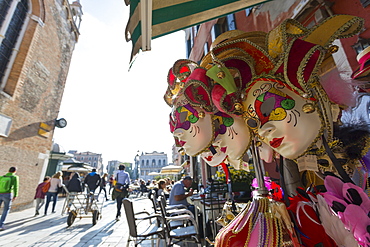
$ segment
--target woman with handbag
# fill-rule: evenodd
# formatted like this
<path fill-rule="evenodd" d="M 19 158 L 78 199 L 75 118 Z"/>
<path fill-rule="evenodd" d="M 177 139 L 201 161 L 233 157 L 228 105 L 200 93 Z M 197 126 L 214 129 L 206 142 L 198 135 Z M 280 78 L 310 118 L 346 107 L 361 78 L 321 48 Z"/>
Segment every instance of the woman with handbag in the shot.
<path fill-rule="evenodd" d="M 60 171 L 57 172 L 57 173 L 53 175 L 50 181 L 50 186 L 48 191 L 46 194 L 46 199 L 45 210 L 44 217 L 45 215 L 46 217 L 49 204 L 51 202 L 51 198 L 53 198 L 52 213 L 56 213 L 55 209 L 58 197 L 58 190 L 59 188 L 64 186 L 63 182 L 62 181 L 62 177 L 63 173 Z"/>

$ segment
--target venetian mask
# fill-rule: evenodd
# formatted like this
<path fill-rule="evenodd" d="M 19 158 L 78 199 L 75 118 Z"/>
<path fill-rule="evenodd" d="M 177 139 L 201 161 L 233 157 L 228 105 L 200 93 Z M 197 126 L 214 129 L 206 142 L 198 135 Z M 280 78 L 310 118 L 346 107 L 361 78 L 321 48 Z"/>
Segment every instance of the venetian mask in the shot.
<path fill-rule="evenodd" d="M 212 142 L 214 135 L 213 127 L 212 122 L 212 115 L 203 111 L 200 107 L 194 107 L 189 104 L 185 104 L 187 105 L 177 107 L 173 107 L 172 113 L 170 117 L 170 122 L 171 132 L 175 138 L 177 138 L 180 145 L 188 155 L 192 156 L 196 156 L 210 146 Z"/>
<path fill-rule="evenodd" d="M 271 163 L 273 160 L 274 152 L 270 146 L 263 142 L 261 142 L 261 146 L 258 147 L 259 156 L 261 159 L 262 160 L 268 163 Z"/>
<path fill-rule="evenodd" d="M 220 125 L 222 123 L 229 122 L 228 126 L 224 124 L 225 130 L 219 133 L 219 135 L 215 139 L 213 145 L 225 148 L 225 152 L 231 160 L 237 160 L 242 158 L 249 147 L 250 141 L 250 131 L 246 125 L 241 117 L 235 116 L 232 117 L 224 113 L 219 112 L 219 113 L 214 115 L 216 125 Z"/>
<path fill-rule="evenodd" d="M 321 121 L 317 110 L 306 114 L 303 110 L 304 106 L 308 104 L 315 105 L 315 102 L 302 98 L 293 92 L 277 80 L 273 81 L 265 80 L 256 80 L 249 91 L 243 105 L 246 112 L 245 119 L 246 124 L 260 136 L 262 140 L 278 153 L 287 158 L 294 159 L 301 155 L 307 150 L 320 134 L 321 126 Z"/>
<path fill-rule="evenodd" d="M 219 165 L 226 160 L 227 156 L 225 152 L 221 148 L 217 147 L 213 147 L 215 152 L 210 151 L 206 151 L 200 154 L 201 158 L 209 165 L 214 167 Z"/>

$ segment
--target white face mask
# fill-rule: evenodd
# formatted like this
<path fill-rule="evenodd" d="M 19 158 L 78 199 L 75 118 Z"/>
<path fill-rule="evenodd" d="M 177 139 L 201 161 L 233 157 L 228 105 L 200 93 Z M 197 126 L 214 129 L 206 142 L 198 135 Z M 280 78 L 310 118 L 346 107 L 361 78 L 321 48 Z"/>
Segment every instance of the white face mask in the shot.
<path fill-rule="evenodd" d="M 248 126 L 246 126 L 242 117 L 232 116 L 234 121 L 232 125 L 226 128 L 226 132 L 223 134 L 219 134 L 216 138 L 213 144 L 215 146 L 222 148 L 230 160 L 238 160 L 242 159 L 250 145 L 250 141 L 251 135 Z"/>
<path fill-rule="evenodd" d="M 183 148 L 186 154 L 190 156 L 195 156 L 210 146 L 214 137 L 213 125 L 212 120 L 212 115 L 208 113 L 204 113 L 204 117 L 200 118 L 200 117 L 195 121 L 190 122 L 188 118 L 192 118 L 195 116 L 185 109 L 181 108 L 180 111 L 184 109 L 183 113 L 184 117 L 173 113 L 172 117 L 174 121 L 177 125 L 173 132 L 173 136 L 179 140 L 179 143 Z M 205 112 L 199 107 L 192 107 L 192 110 L 195 110 L 194 113 Z M 172 110 L 174 111 L 172 112 L 180 110 L 177 108 Z M 186 121 L 188 124 L 183 125 Z M 181 127 L 185 125 L 187 127 Z"/>
<path fill-rule="evenodd" d="M 282 156 L 291 159 L 295 159 L 306 151 L 316 139 L 320 133 L 322 123 L 317 109 L 311 113 L 305 113 L 302 109 L 306 103 L 315 103 L 315 102 L 302 98 L 287 88 L 275 82 L 261 81 L 257 81 L 250 90 L 243 104 L 244 108 L 248 115 L 245 121 L 251 127 L 256 130 L 258 134 L 262 137 L 265 143 Z"/>
<path fill-rule="evenodd" d="M 215 149 L 216 153 L 214 155 L 211 151 L 207 151 L 200 154 L 201 157 L 208 165 L 213 166 L 217 166 L 224 162 L 227 157 L 227 155 L 218 148 L 220 147 L 215 147 Z"/>
<path fill-rule="evenodd" d="M 260 142 L 263 144 L 259 147 L 258 146 L 259 155 L 262 160 L 268 163 L 271 163 L 273 160 L 273 155 L 274 153 L 272 148 L 265 143 L 264 142 Z"/>

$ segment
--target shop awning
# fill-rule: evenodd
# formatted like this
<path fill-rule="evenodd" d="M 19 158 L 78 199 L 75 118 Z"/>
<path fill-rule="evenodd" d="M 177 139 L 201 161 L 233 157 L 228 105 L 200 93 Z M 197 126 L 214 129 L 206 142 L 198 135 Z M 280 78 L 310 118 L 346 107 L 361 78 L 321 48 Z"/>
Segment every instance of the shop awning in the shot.
<path fill-rule="evenodd" d="M 179 174 L 182 170 L 183 168 L 180 166 L 171 165 L 163 167 L 162 166 L 161 173 L 162 174 Z"/>
<path fill-rule="evenodd" d="M 127 42 L 132 41 L 133 47 L 130 60 L 131 63 L 133 58 L 141 48 L 142 52 L 151 50 L 151 40 L 173 32 L 193 26 L 245 9 L 252 6 L 260 4 L 270 0 L 125 0 L 126 5 L 130 5 L 130 15 L 125 32 Z"/>
<path fill-rule="evenodd" d="M 151 172 L 147 174 L 150 176 L 157 176 L 161 175 L 161 173 L 155 172 Z"/>

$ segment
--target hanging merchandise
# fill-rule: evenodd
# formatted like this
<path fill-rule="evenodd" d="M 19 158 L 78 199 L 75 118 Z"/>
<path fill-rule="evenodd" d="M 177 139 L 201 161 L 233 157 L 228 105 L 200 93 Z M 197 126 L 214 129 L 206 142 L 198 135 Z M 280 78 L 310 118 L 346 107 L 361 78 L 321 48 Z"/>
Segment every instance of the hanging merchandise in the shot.
<path fill-rule="evenodd" d="M 307 28 L 294 20 L 287 20 L 266 35 L 266 39 L 262 41 L 255 37 L 264 36 L 258 32 L 245 33 L 230 37 L 215 45 L 208 55 L 202 61 L 207 69 L 214 66 L 221 67 L 218 73 L 208 73 L 218 86 L 217 94 L 212 95 L 212 99 L 221 99 L 218 104 L 230 111 L 241 114 L 245 122 L 258 139 L 268 145 L 279 155 L 282 162 L 286 159 L 295 160 L 303 176 L 302 180 L 307 187 L 312 183 L 316 186 L 324 183 L 325 172 L 337 173 L 346 183 L 362 185 L 366 182 L 368 164 L 360 165 L 369 148 L 369 132 L 361 132 L 359 125 L 355 126 L 339 126 L 341 107 L 354 106 L 356 94 L 348 82 L 337 78 L 333 80 L 329 75 L 320 76 L 322 62 L 339 48 L 331 45 L 334 40 L 353 36 L 361 30 L 364 21 L 360 18 L 346 15 L 336 15 L 311 28 Z M 277 234 L 266 222 L 275 222 L 276 226 L 280 220 L 266 216 L 271 212 L 273 203 L 260 191 L 247 208 L 219 232 L 215 242 L 216 246 L 278 246 L 282 243 Z M 331 246 L 335 242 L 326 234 L 319 218 L 315 213 L 316 201 L 298 199 L 291 206 L 292 211 L 296 212 L 300 222 L 307 218 L 313 232 L 321 228 L 323 235 L 315 240 L 306 235 L 307 247 L 322 243 Z M 228 66 L 224 62 L 235 58 L 247 61 L 242 72 L 250 73 L 250 78 L 239 98 L 231 87 L 225 87 L 225 83 L 230 81 L 229 75 L 224 82 L 217 79 Z M 344 133 L 346 127 L 350 127 L 352 133 L 356 133 L 357 139 L 351 142 L 338 133 Z M 295 234 L 290 234 L 294 246 Z M 293 216 L 289 219 L 298 224 Z M 301 228 L 302 237 L 306 229 Z M 263 182 L 263 177 L 256 179 Z M 286 229 L 280 228 L 286 230 L 281 232 L 290 233 Z"/>
<path fill-rule="evenodd" d="M 299 240 L 297 236 L 284 203 L 274 201 L 268 198 L 270 194 L 265 186 L 260 160 L 254 144 L 252 143 L 251 151 L 257 180 L 258 187 L 254 194 L 252 201 L 248 203 L 244 210 L 235 217 L 230 223 L 220 230 L 215 239 L 214 245 L 218 247 L 229 246 L 248 246 L 252 247 L 259 246 L 300 246 Z"/>

